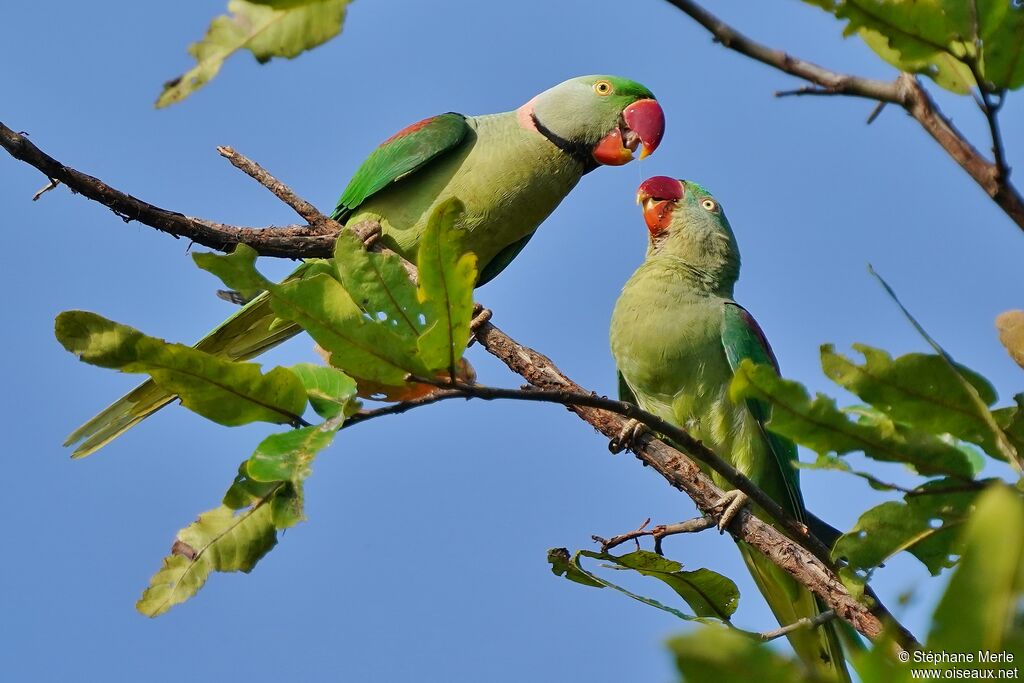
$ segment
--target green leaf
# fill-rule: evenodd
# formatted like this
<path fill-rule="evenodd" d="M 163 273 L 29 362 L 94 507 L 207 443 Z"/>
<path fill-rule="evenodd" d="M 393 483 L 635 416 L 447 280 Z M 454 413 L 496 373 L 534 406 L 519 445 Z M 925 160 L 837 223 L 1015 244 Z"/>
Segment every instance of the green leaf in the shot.
<path fill-rule="evenodd" d="M 961 450 L 933 435 L 915 430 L 887 419 L 881 414 L 863 415 L 855 422 L 837 408 L 834 400 L 819 393 L 812 402 L 806 389 L 799 383 L 778 377 L 771 367 L 744 360 L 735 373 L 729 393 L 735 401 L 752 398 L 772 403 L 772 416 L 767 425 L 769 429 L 821 454 L 835 453 L 842 454 L 859 451 L 876 460 L 906 463 L 923 475 L 951 475 L 970 479 L 973 473 L 971 463 Z"/>
<path fill-rule="evenodd" d="M 1024 51 L 1020 50 L 1021 37 L 1024 33 L 1024 9 L 1009 0 L 882 0 L 805 0 L 848 22 L 844 32 L 847 36 L 856 33 L 881 57 L 901 70 L 925 74 L 945 88 L 965 95 L 975 84 L 972 66 L 994 90 L 1020 88 L 1024 83 Z"/>
<path fill-rule="evenodd" d="M 548 550 L 548 561 L 551 565 L 551 572 L 557 576 L 563 576 L 567 579 L 583 585 L 599 588 L 605 587 L 604 583 L 591 577 L 591 575 L 577 566 L 570 555 L 569 551 L 565 548 L 554 548 Z"/>
<path fill-rule="evenodd" d="M 570 560 L 568 549 L 560 548 L 549 550 L 548 559 L 555 574 L 584 585 L 599 587 L 610 587 L 638 601 L 670 613 L 682 619 L 702 621 L 712 619 L 728 622 L 738 604 L 739 593 L 734 583 L 728 578 L 710 570 L 683 571 L 680 564 L 650 552 L 638 551 L 621 556 L 579 550 Z M 588 557 L 612 563 L 612 567 L 625 570 L 632 570 L 644 575 L 659 579 L 675 591 L 694 611 L 695 615 L 685 613 L 654 600 L 633 593 L 584 569 L 581 563 L 581 557 Z"/>
<path fill-rule="evenodd" d="M 270 287 L 273 309 L 278 316 L 296 323 L 303 327 L 330 356 L 331 364 L 354 377 L 392 386 L 402 385 L 407 374 L 423 375 L 427 369 L 418 354 L 415 339 L 395 334 L 389 326 L 365 316 L 338 281 L 322 273 L 307 279 L 287 282 Z"/>
<path fill-rule="evenodd" d="M 132 328 L 115 323 L 91 312 L 67 311 L 57 316 L 55 328 L 57 338 L 66 349 L 87 363 L 131 373 L 148 373 L 162 389 L 179 396 L 184 406 L 211 420 L 227 426 L 235 426 L 257 421 L 285 424 L 299 424 L 306 405 L 306 393 L 298 376 L 284 368 L 276 368 L 263 375 L 258 364 L 228 361 L 181 344 L 172 344 L 146 335 Z"/>
<path fill-rule="evenodd" d="M 693 571 L 684 571 L 681 564 L 649 551 L 638 550 L 621 556 L 583 551 L 580 555 L 611 562 L 621 568 L 634 570 L 643 575 L 659 579 L 675 591 L 690 607 L 698 617 L 709 617 L 728 622 L 738 605 L 739 593 L 734 582 L 725 576 L 704 568 Z"/>
<path fill-rule="evenodd" d="M 344 413 L 356 395 L 356 383 L 352 378 L 335 368 L 306 363 L 291 366 L 290 370 L 295 373 L 305 387 L 310 404 L 316 413 L 325 419 L 332 419 Z"/>
<path fill-rule="evenodd" d="M 868 472 L 855 470 L 843 459 L 833 455 L 819 454 L 814 462 L 798 462 L 794 465 L 802 469 L 815 470 L 831 470 L 844 472 L 863 479 L 874 489 L 880 491 L 894 491 L 900 489 L 896 485 L 883 481 Z"/>
<path fill-rule="evenodd" d="M 204 513 L 191 525 L 180 531 L 169 556 L 164 559 L 163 566 L 153 577 L 135 607 L 142 613 L 153 618 L 196 594 L 202 587 L 212 572 L 250 571 L 255 565 L 276 543 L 276 530 L 272 522 L 269 498 L 262 498 L 250 508 L 238 513 L 225 505 Z"/>
<path fill-rule="evenodd" d="M 304 51 L 322 44 L 340 33 L 349 0 L 228 0 L 228 14 L 216 17 L 211 23 L 203 40 L 189 45 L 189 52 L 196 60 L 196 65 L 184 74 L 166 83 L 156 103 L 156 107 L 163 107 L 183 100 L 214 77 L 229 56 L 240 49 L 248 49 L 261 64 L 275 57 L 293 58 Z"/>
<path fill-rule="evenodd" d="M 425 329 L 427 310 L 417 297 L 417 288 L 397 255 L 392 253 L 386 255 L 366 251 L 361 240 L 351 231 L 341 231 L 336 244 L 334 258 L 336 277 L 359 307 L 373 319 L 387 324 L 395 334 L 415 338 Z"/>
<path fill-rule="evenodd" d="M 1016 651 L 1016 662 L 1020 661 L 1021 635 L 1018 612 L 1024 592 L 1024 503 L 1019 492 L 1001 484 L 990 487 L 977 501 L 977 509 L 968 522 L 961 540 L 963 557 L 935 611 L 927 644 L 928 650 L 950 652 L 987 652 Z M 1003 664 L 994 664 L 991 668 L 1008 668 Z M 977 668 L 989 668 L 980 662 Z"/>
<path fill-rule="evenodd" d="M 944 479 L 928 482 L 905 496 L 904 501 L 889 501 L 868 510 L 862 514 L 853 528 L 838 540 L 833 550 L 833 558 L 846 557 L 851 568 L 857 570 L 871 570 L 902 550 L 908 551 L 924 564 L 932 575 L 936 575 L 944 568 L 953 566 L 961 550 L 959 540 L 961 531 L 981 490 L 972 488 L 965 491 L 962 482 Z"/>
<path fill-rule="evenodd" d="M 812 680 L 806 669 L 791 658 L 784 657 L 765 645 L 757 642 L 741 632 L 715 625 L 708 625 L 685 635 L 674 637 L 667 644 L 675 658 L 677 667 L 684 680 L 693 683 L 702 683 L 714 681 L 756 681 L 760 683 L 808 683 Z"/>
<path fill-rule="evenodd" d="M 470 252 L 462 252 L 453 226 L 465 209 L 460 201 L 453 198 L 437 207 L 430 219 L 418 246 L 417 264 L 419 273 L 418 300 L 423 303 L 427 318 L 433 324 L 420 336 L 419 347 L 424 364 L 432 371 L 445 370 L 454 378 L 458 369 L 458 363 L 469 340 L 473 303 L 473 289 L 477 278 L 476 255 Z"/>
<path fill-rule="evenodd" d="M 340 423 L 325 423 L 268 436 L 260 444 L 247 462 L 246 472 L 251 479 L 259 482 L 292 481 L 302 480 L 308 476 L 310 463 L 317 454 L 331 443 Z"/>
<path fill-rule="evenodd" d="M 245 296 L 266 290 L 270 283 L 254 268 L 259 252 L 245 244 L 238 244 L 232 252 L 226 255 L 207 252 L 194 252 L 191 257 L 198 267 L 209 272 L 219 278 L 228 288 L 237 291 Z"/>
<path fill-rule="evenodd" d="M 267 498 L 279 488 L 280 481 L 268 482 L 254 481 L 247 473 L 247 461 L 243 461 L 239 466 L 237 475 L 222 500 L 222 504 L 234 510 L 240 510 L 251 506 L 261 499 Z"/>
<path fill-rule="evenodd" d="M 997 423 L 1006 435 L 1011 444 L 1015 447 L 1018 453 L 1024 452 L 1024 393 L 1015 395 L 1016 406 L 997 410 L 992 413 Z"/>
<path fill-rule="evenodd" d="M 986 379 L 961 365 L 955 371 L 944 358 L 935 354 L 911 353 L 894 359 L 885 351 L 862 344 L 853 345 L 864 356 L 865 362 L 859 365 L 834 351 L 831 345 L 821 346 L 821 366 L 827 376 L 896 421 L 936 435 L 948 434 L 980 445 L 993 456 L 1000 457 L 993 433 L 989 426 L 991 415 L 970 394 L 962 380 L 967 380 L 985 405 L 990 405 L 996 401 L 995 391 Z"/>
<path fill-rule="evenodd" d="M 256 252 L 241 244 L 232 255 L 198 254 L 194 257 L 198 265 L 221 278 L 227 286 L 234 289 L 259 285 L 268 292 L 274 312 L 279 318 L 299 324 L 330 356 L 330 363 L 358 380 L 368 380 L 381 385 L 401 386 L 407 374 L 429 374 L 419 357 L 415 338 L 395 332 L 395 326 L 365 314 L 338 280 L 322 269 L 316 269 L 276 285 L 260 275 L 255 268 Z M 364 250 L 363 259 L 368 258 Z"/>

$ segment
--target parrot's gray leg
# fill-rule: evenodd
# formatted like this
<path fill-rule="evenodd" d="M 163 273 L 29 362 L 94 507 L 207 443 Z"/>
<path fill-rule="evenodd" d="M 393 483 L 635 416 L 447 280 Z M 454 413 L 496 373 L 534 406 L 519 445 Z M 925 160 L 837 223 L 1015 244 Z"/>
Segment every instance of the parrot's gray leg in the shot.
<path fill-rule="evenodd" d="M 748 496 L 744 493 L 737 489 L 735 489 L 724 493 L 722 497 L 715 503 L 715 508 L 724 507 L 717 526 L 722 534 L 736 516 L 749 502 Z"/>
<path fill-rule="evenodd" d="M 379 223 L 374 223 L 370 229 L 364 233 L 358 233 L 363 241 L 364 247 L 368 249 L 376 243 L 382 234 L 382 229 Z"/>
<path fill-rule="evenodd" d="M 472 345 L 477 341 L 475 333 L 492 318 L 492 310 L 485 308 L 480 304 L 474 303 L 473 317 L 470 323 L 471 336 L 467 347 Z"/>
<path fill-rule="evenodd" d="M 471 331 L 475 333 L 481 327 L 489 321 L 492 317 L 492 311 L 479 304 L 474 304 L 473 319 L 471 320 L 470 327 Z"/>
<path fill-rule="evenodd" d="M 649 431 L 646 426 L 636 420 L 631 418 L 625 424 L 616 437 L 609 442 L 609 450 L 614 454 L 619 453 L 626 449 L 633 450 L 640 438 Z"/>

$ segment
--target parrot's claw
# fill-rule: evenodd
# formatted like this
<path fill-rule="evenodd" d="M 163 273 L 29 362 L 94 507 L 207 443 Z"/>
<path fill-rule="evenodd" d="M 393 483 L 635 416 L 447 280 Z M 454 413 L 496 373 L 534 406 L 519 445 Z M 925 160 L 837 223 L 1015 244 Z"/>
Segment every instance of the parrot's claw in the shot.
<path fill-rule="evenodd" d="M 649 431 L 647 427 L 635 419 L 629 419 L 625 424 L 616 437 L 611 440 L 608 447 L 610 452 L 617 454 L 627 449 L 633 450 L 640 438 Z"/>
<path fill-rule="evenodd" d="M 734 520 L 736 516 L 749 502 L 748 496 L 740 490 L 735 489 L 725 493 L 714 505 L 715 508 L 724 508 L 717 525 L 720 533 L 724 533 L 730 523 Z"/>
<path fill-rule="evenodd" d="M 470 323 L 471 336 L 467 346 L 472 346 L 477 340 L 475 335 L 482 326 L 489 322 L 492 317 L 492 311 L 479 304 L 474 304 L 473 317 Z"/>
<path fill-rule="evenodd" d="M 379 223 L 375 223 L 369 231 L 361 235 L 363 241 L 364 247 L 368 249 L 376 243 L 382 234 L 382 229 Z"/>

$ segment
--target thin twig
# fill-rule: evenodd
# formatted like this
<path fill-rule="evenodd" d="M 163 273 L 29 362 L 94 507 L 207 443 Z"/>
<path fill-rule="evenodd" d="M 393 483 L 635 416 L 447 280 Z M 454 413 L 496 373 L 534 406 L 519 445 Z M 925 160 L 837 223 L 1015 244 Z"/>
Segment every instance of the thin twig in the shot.
<path fill-rule="evenodd" d="M 32 197 L 32 201 L 38 201 L 40 197 L 49 191 L 55 189 L 59 185 L 58 181 L 52 178 L 49 178 L 47 184 L 37 191 Z"/>
<path fill-rule="evenodd" d="M 810 550 L 823 562 L 831 563 L 829 549 L 810 533 L 806 525 L 792 517 L 779 504 L 734 467 L 684 430 L 651 413 L 646 412 L 634 404 L 587 393 L 562 390 L 522 389 L 510 389 L 425 377 L 409 375 L 406 381 L 436 386 L 449 391 L 462 392 L 464 396 L 489 400 L 502 399 L 549 403 L 601 409 L 638 421 L 657 433 L 664 435 L 671 442 L 682 445 L 692 457 L 698 459 L 724 478 L 728 483 L 748 496 L 752 502 L 763 509 L 776 523 Z"/>
<path fill-rule="evenodd" d="M 777 629 L 760 633 L 758 636 L 762 642 L 766 642 L 776 639 L 794 631 L 806 628 L 815 628 L 835 618 L 835 612 L 831 610 L 826 610 L 812 617 L 804 617 L 792 623 Z"/>
<path fill-rule="evenodd" d="M 635 530 L 606 539 L 596 535 L 591 536 L 594 541 L 601 544 L 601 551 L 606 552 L 615 547 L 631 540 L 637 541 L 640 537 L 651 536 L 654 540 L 654 552 L 662 556 L 662 539 L 668 536 L 687 533 L 695 533 L 717 526 L 714 516 L 707 515 L 697 518 L 673 524 L 661 524 L 649 529 L 646 528 L 650 521 L 649 518 Z"/>
<path fill-rule="evenodd" d="M 300 197 L 289 187 L 274 177 L 257 163 L 228 146 L 217 146 L 217 150 L 220 155 L 229 160 L 231 164 L 251 177 L 268 189 L 292 209 L 313 228 L 321 234 L 331 234 L 336 236 L 341 229 L 341 225 L 321 213 L 314 205 Z"/>
<path fill-rule="evenodd" d="M 881 114 L 885 107 L 888 103 L 883 101 L 879 101 L 873 109 L 869 115 L 866 121 L 866 125 L 871 125 L 877 118 Z"/>
<path fill-rule="evenodd" d="M 38 169 L 49 178 L 61 182 L 71 190 L 106 206 L 126 222 L 135 220 L 178 238 L 185 238 L 193 242 L 221 251 L 230 251 L 239 243 L 246 243 L 263 255 L 290 258 L 313 257 L 326 257 L 332 254 L 336 236 L 323 234 L 308 225 L 264 228 L 238 227 L 187 216 L 150 204 L 118 190 L 98 179 L 67 166 L 46 154 L 24 136 L 0 123 L 0 145 L 14 157 Z"/>
<path fill-rule="evenodd" d="M 942 112 L 915 76 L 902 72 L 895 81 L 884 81 L 836 72 L 757 42 L 739 32 L 692 0 L 667 0 L 709 31 L 717 42 L 734 51 L 818 86 L 791 92 L 795 94 L 830 94 L 860 97 L 898 105 L 908 112 L 1003 210 L 1020 229 L 1024 231 L 1024 198 L 1009 181 L 1009 175 L 995 114 L 998 104 L 985 108 L 993 136 L 994 163 L 987 160 L 963 135 Z M 982 95 L 986 98 L 986 90 L 979 85 Z"/>
<path fill-rule="evenodd" d="M 342 428 L 347 428 L 363 422 L 383 416 L 400 414 L 419 407 L 432 404 L 449 399 L 466 397 L 462 392 L 456 391 L 439 390 L 428 395 L 417 399 L 390 404 L 380 408 L 369 410 L 360 411 L 348 417 Z"/>

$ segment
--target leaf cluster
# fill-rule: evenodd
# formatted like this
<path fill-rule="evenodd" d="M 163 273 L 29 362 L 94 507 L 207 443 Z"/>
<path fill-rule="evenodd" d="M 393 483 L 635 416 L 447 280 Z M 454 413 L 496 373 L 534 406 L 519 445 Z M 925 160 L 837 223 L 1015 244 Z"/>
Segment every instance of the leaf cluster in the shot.
<path fill-rule="evenodd" d="M 419 284 L 412 282 L 397 256 L 368 253 L 355 235 L 345 230 L 338 239 L 333 259 L 309 262 L 283 283 L 270 282 L 256 270 L 257 252 L 242 244 L 231 255 L 195 254 L 196 264 L 218 276 L 229 287 L 268 298 L 278 326 L 299 325 L 316 341 L 331 365 L 302 364 L 263 371 L 257 363 L 232 360 L 200 349 L 158 339 L 86 311 L 66 311 L 57 316 L 55 334 L 63 346 L 85 362 L 123 372 L 148 374 L 160 389 L 179 397 L 183 406 L 221 425 L 235 426 L 259 422 L 288 425 L 293 429 L 266 437 L 243 463 L 219 507 L 202 513 L 196 521 L 178 533 L 170 553 L 136 605 L 142 613 L 155 617 L 196 594 L 212 572 L 249 571 L 277 543 L 277 532 L 303 521 L 303 484 L 317 455 L 330 445 L 348 417 L 359 409 L 357 395 L 400 401 L 435 389 L 430 385 L 407 382 L 407 375 L 464 377 L 468 371 L 462 355 L 469 339 L 473 289 L 477 275 L 475 254 L 459 252 L 448 235 L 463 209 L 458 199 L 443 203 L 430 218 L 420 247 Z M 308 411 L 320 418 L 314 425 L 306 421 Z"/>

